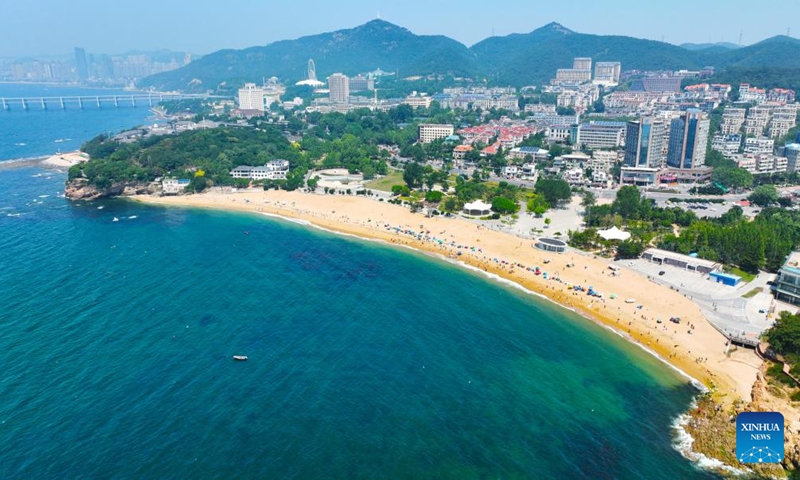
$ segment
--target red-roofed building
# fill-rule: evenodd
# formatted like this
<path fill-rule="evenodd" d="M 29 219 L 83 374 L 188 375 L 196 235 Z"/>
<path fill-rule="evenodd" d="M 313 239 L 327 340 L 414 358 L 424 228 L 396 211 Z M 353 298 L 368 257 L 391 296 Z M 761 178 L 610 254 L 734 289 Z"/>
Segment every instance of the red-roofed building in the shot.
<path fill-rule="evenodd" d="M 453 159 L 459 160 L 464 158 L 467 153 L 473 150 L 473 147 L 470 145 L 459 145 L 454 148 L 452 153 Z"/>
<path fill-rule="evenodd" d="M 499 151 L 501 144 L 498 142 L 495 143 L 486 147 L 482 149 L 480 155 L 483 157 L 490 155 L 496 155 Z"/>

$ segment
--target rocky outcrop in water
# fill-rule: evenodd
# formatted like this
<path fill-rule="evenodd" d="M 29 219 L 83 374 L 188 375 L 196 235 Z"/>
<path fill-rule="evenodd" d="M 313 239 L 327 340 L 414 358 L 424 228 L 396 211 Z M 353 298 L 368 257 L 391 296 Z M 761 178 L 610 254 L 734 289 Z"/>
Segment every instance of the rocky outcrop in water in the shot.
<path fill-rule="evenodd" d="M 86 178 L 75 178 L 67 182 L 65 189 L 65 196 L 73 200 L 90 200 L 118 196 L 128 196 L 140 194 L 151 194 L 156 193 L 157 189 L 155 184 L 133 183 L 120 183 L 114 184 L 108 188 L 102 189 L 90 184 Z"/>

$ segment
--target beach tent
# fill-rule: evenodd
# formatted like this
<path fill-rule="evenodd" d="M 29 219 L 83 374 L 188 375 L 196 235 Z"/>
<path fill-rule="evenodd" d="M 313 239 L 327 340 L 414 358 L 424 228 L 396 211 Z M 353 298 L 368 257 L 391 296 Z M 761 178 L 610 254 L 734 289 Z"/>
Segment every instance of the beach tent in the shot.
<path fill-rule="evenodd" d="M 464 214 L 478 216 L 481 215 L 486 215 L 490 214 L 491 210 L 491 205 L 487 204 L 480 200 L 470 203 L 465 204 L 462 210 Z"/>
<path fill-rule="evenodd" d="M 630 238 L 631 234 L 618 229 L 615 225 L 609 229 L 605 230 L 601 230 L 597 232 L 599 236 L 606 240 L 619 240 L 624 241 Z"/>

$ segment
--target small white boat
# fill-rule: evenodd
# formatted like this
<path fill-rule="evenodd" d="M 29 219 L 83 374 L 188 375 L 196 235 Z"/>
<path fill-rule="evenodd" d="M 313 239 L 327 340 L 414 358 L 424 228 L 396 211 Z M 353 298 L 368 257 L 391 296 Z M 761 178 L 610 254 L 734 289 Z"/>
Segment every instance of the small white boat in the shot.
<path fill-rule="evenodd" d="M 134 219 L 139 218 L 135 215 L 127 217 L 130 219 Z"/>
<path fill-rule="evenodd" d="M 247 356 L 239 355 L 233 355 L 232 358 L 237 361 L 247 361 L 248 359 L 248 357 Z"/>
<path fill-rule="evenodd" d="M 114 217 L 112 221 L 115 222 L 119 222 L 119 219 L 116 217 Z"/>
<path fill-rule="evenodd" d="M 104 206 L 100 205 L 102 206 L 98 206 L 97 209 L 100 210 L 104 209 Z"/>

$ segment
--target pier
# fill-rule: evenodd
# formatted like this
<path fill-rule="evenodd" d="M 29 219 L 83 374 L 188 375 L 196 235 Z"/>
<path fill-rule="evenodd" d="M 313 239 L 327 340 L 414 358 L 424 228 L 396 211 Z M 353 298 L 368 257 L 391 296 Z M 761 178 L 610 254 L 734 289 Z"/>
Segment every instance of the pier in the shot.
<path fill-rule="evenodd" d="M 171 101 L 187 99 L 200 99 L 209 98 L 208 95 L 195 94 L 139 93 L 128 95 L 63 96 L 55 97 L 18 97 L 14 98 L 0 97 L 0 105 L 3 111 L 8 111 L 15 109 L 28 110 L 32 109 L 47 110 L 52 108 L 63 109 L 72 108 L 83 109 L 85 105 L 92 105 L 99 109 L 105 107 L 134 107 L 146 105 L 152 107 L 163 101 Z"/>

